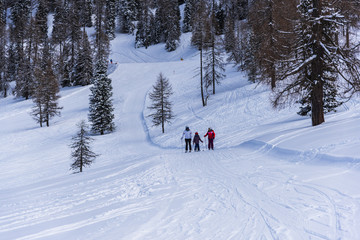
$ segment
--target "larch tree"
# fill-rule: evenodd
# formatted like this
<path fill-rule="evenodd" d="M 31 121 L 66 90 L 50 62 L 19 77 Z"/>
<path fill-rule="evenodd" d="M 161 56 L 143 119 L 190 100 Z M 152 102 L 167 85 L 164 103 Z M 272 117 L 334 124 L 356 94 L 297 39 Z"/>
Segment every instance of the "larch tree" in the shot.
<path fill-rule="evenodd" d="M 296 6 L 294 1 L 268 0 L 260 1 L 262 0 L 256 0 L 252 5 L 249 11 L 249 23 L 251 31 L 254 33 L 253 36 L 256 40 L 248 43 L 251 44 L 257 44 L 257 48 L 251 48 L 256 51 L 253 52 L 256 63 L 261 71 L 259 81 L 269 83 L 269 84 L 273 90 L 276 86 L 277 76 L 277 64 L 284 54 L 290 50 L 285 47 L 289 44 L 284 41 L 293 39 L 291 34 L 293 23 L 288 20 L 292 18 L 289 15 L 296 13 Z"/>
<path fill-rule="evenodd" d="M 211 9 L 210 19 L 207 22 L 207 31 L 209 35 L 209 38 L 207 38 L 205 43 L 206 47 L 204 63 L 204 74 L 205 88 L 207 89 L 212 85 L 212 93 L 214 94 L 216 93 L 215 88 L 216 84 L 219 84 L 221 80 L 225 77 L 225 67 L 224 69 L 225 64 L 223 60 L 222 53 L 221 45 L 219 40 L 216 34 L 217 25 L 216 16 L 216 10 L 215 12 L 216 7 L 215 0 L 213 0 L 210 7 Z"/>
<path fill-rule="evenodd" d="M 217 39 L 205 52 L 204 55 L 204 61 L 203 65 L 204 71 L 204 78 L 205 88 L 208 89 L 212 86 L 212 93 L 214 94 L 216 93 L 215 88 L 216 85 L 220 83 L 223 78 L 227 75 L 224 74 L 225 70 L 225 63 L 223 59 L 223 53 L 222 55 L 223 50 L 221 47 L 221 45 Z"/>
<path fill-rule="evenodd" d="M 42 58 L 42 63 L 37 66 L 35 70 L 35 81 L 33 101 L 34 103 L 32 114 L 34 118 L 40 125 L 41 128 L 45 122 L 48 128 L 50 124 L 50 119 L 55 116 L 60 116 L 62 107 L 59 106 L 58 101 L 60 97 L 59 92 L 60 90 L 58 80 L 52 68 L 52 57 L 49 50 L 49 45 L 46 41 Z"/>
<path fill-rule="evenodd" d="M 153 87 L 153 91 L 149 95 L 149 97 L 152 101 L 152 105 L 147 108 L 155 112 L 147 116 L 151 118 L 154 125 L 155 126 L 161 125 L 163 134 L 165 131 L 165 123 L 170 123 L 174 116 L 172 112 L 172 102 L 170 101 L 170 97 L 173 93 L 171 85 L 168 78 L 164 77 L 162 73 L 160 73 L 157 79 L 157 81 Z"/>
<path fill-rule="evenodd" d="M 91 143 L 94 139 L 89 136 L 89 128 L 87 124 L 86 124 L 84 120 L 81 121 L 81 122 L 77 124 L 78 130 L 77 134 L 76 135 L 72 137 L 72 143 L 70 146 L 72 150 L 71 156 L 74 161 L 71 165 L 71 169 L 73 170 L 77 170 L 82 173 L 84 167 L 89 166 L 93 163 L 98 155 L 94 153 L 91 149 Z"/>
<path fill-rule="evenodd" d="M 209 96 L 207 89 L 203 86 L 205 86 L 203 70 L 203 51 L 207 49 L 209 45 L 208 44 L 211 38 L 209 18 L 210 13 L 209 9 L 209 4 L 205 0 L 201 0 L 196 2 L 194 6 L 194 14 L 192 34 L 191 43 L 198 48 L 200 57 L 200 63 L 198 69 L 198 75 L 200 79 L 200 86 L 202 103 L 203 107 L 207 105 L 207 100 Z"/>
<path fill-rule="evenodd" d="M 104 58 L 97 60 L 93 82 L 94 85 L 90 88 L 91 92 L 90 99 L 89 113 L 88 117 L 91 124 L 91 129 L 93 133 L 99 134 L 104 135 L 102 134 L 113 132 L 115 129 L 114 119 L 112 99 L 112 90 L 111 79 L 107 75 L 107 62 Z"/>

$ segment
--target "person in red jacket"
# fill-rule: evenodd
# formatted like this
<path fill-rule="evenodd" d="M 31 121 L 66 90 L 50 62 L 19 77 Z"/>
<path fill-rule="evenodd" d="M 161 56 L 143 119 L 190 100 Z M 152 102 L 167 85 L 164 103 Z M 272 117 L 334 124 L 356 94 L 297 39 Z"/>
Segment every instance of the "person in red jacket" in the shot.
<path fill-rule="evenodd" d="M 208 132 L 203 136 L 206 137 L 207 135 L 208 139 L 208 148 L 210 151 L 210 149 L 214 150 L 214 146 L 213 142 L 215 137 L 215 132 L 210 128 L 208 128 Z"/>

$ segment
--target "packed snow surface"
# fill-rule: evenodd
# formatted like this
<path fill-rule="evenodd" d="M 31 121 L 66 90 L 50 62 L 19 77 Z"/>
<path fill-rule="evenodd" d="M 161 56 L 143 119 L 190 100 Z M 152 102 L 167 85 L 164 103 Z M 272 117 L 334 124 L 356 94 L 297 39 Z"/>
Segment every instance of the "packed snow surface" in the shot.
<path fill-rule="evenodd" d="M 109 70 L 113 85 L 116 132 L 102 136 L 94 136 L 92 150 L 100 155 L 93 164 L 82 173 L 74 174 L 69 170 L 71 163 L 69 143 L 77 131 L 76 124 L 87 118 L 90 86 L 65 88 L 61 90 L 62 116 L 52 120 L 50 127 L 40 128 L 30 116 L 32 101 L 9 97 L 0 101 L 0 240 L 25 239 L 131 239 L 352 239 L 360 239 L 360 171 L 360 98 L 354 98 L 339 108 L 337 112 L 326 115 L 326 122 L 313 128 L 310 119 L 296 115 L 298 106 L 276 110 L 271 107 L 269 88 L 249 83 L 245 74 L 237 72 L 230 63 L 227 67 L 226 77 L 216 89 L 216 94 L 209 97 L 208 106 L 202 108 L 199 78 L 195 77 L 199 60 L 197 53 L 189 44 L 190 36 L 185 34 L 181 40 L 181 46 L 174 52 L 168 53 L 164 51 L 164 44 L 135 50 L 133 36 L 119 35 L 112 43 L 111 63 Z M 172 99 L 175 117 L 172 123 L 165 126 L 165 134 L 161 134 L 161 127 L 154 127 L 147 116 L 152 112 L 147 108 L 151 103 L 147 96 L 161 71 L 170 80 L 174 91 Z M 198 131 L 202 139 L 208 127 L 213 128 L 216 134 L 214 151 L 208 151 L 203 143 L 200 148 L 206 151 L 184 153 L 184 144 L 180 139 L 185 126 L 189 126 L 193 133 Z"/>

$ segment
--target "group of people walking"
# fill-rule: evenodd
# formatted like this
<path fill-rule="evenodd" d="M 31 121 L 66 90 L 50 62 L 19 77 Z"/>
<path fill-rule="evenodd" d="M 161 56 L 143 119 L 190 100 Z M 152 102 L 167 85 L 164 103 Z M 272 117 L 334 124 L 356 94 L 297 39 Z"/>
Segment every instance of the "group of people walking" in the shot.
<path fill-rule="evenodd" d="M 186 153 L 189 149 L 190 153 L 192 149 L 191 144 L 192 141 L 194 145 L 194 151 L 200 151 L 200 142 L 203 142 L 198 133 L 199 132 L 195 132 L 194 138 L 192 138 L 192 133 L 189 127 L 187 125 L 186 127 L 181 138 L 182 141 L 185 137 L 185 151 Z M 208 137 L 208 149 L 214 150 L 214 146 L 215 132 L 210 128 L 208 128 L 208 130 L 204 137 Z"/>

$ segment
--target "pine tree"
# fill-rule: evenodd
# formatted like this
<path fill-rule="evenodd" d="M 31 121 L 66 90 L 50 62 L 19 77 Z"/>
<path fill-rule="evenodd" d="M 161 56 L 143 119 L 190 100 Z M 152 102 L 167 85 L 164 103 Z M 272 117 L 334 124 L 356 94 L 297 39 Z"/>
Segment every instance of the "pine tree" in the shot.
<path fill-rule="evenodd" d="M 226 18 L 225 11 L 221 3 L 218 3 L 214 1 L 214 16 L 215 22 L 214 20 L 215 28 L 215 33 L 216 35 L 220 35 L 224 34 L 225 24 L 225 16 Z"/>
<path fill-rule="evenodd" d="M 155 42 L 155 31 L 152 29 L 155 24 L 155 20 L 152 12 L 151 11 L 148 0 L 144 1 L 143 0 L 140 4 L 139 17 L 138 22 L 136 28 L 137 28 L 135 42 L 135 47 L 138 48 L 143 47 L 147 48 Z"/>
<path fill-rule="evenodd" d="M 70 52 L 69 57 L 66 61 L 65 61 L 68 66 L 67 66 L 70 71 L 70 75 L 71 85 L 74 85 L 75 80 L 74 77 L 75 68 L 77 55 L 78 55 L 77 51 L 79 48 L 80 43 L 82 35 L 81 29 L 80 16 L 80 11 L 76 6 L 76 1 L 74 1 L 69 7 L 68 28 L 68 43 Z"/>
<path fill-rule="evenodd" d="M 234 15 L 231 10 L 231 12 L 226 16 L 224 25 L 224 45 L 226 52 L 230 53 L 234 52 L 233 51 L 236 47 L 236 41 L 235 26 L 235 22 Z"/>
<path fill-rule="evenodd" d="M 94 140 L 88 134 L 88 126 L 83 119 L 78 125 L 77 125 L 79 129 L 78 133 L 74 136 L 72 138 L 72 143 L 70 146 L 73 150 L 71 154 L 71 156 L 74 161 L 71 166 L 72 171 L 73 170 L 79 170 L 79 172 L 83 172 L 83 167 L 90 166 L 94 161 L 98 155 L 93 152 L 90 147 L 90 143 Z"/>
<path fill-rule="evenodd" d="M 180 12 L 177 0 L 168 0 L 167 6 L 169 7 L 169 10 L 167 19 L 165 23 L 167 33 L 165 39 L 165 49 L 170 52 L 176 50 L 179 44 L 180 40 L 181 31 L 180 26 Z"/>
<path fill-rule="evenodd" d="M 78 4 L 76 5 L 79 10 L 79 17 L 81 25 L 81 27 L 92 27 L 92 4 L 91 0 L 81 0 L 76 2 L 78 2 Z"/>
<path fill-rule="evenodd" d="M 26 56 L 20 45 L 18 44 L 16 48 L 19 61 L 16 66 L 17 66 L 15 81 L 16 81 L 15 90 L 16 96 L 25 98 L 26 100 L 30 98 L 32 96 L 33 92 L 34 76 L 30 57 L 26 57 Z"/>
<path fill-rule="evenodd" d="M 16 65 L 15 66 L 14 79 L 16 80 L 16 84 L 15 88 L 16 96 L 23 97 L 27 99 L 31 96 L 32 74 L 31 62 L 29 58 L 25 52 L 26 40 L 27 36 L 26 35 L 29 24 L 30 19 L 31 7 L 31 0 L 16 0 L 11 7 L 11 11 L 10 18 L 12 22 L 10 26 L 10 39 L 14 47 L 15 52 L 14 56 Z"/>
<path fill-rule="evenodd" d="M 169 124 L 174 117 L 172 111 L 172 104 L 169 100 L 170 96 L 173 94 L 171 85 L 166 77 L 165 78 L 161 72 L 158 77 L 155 85 L 153 85 L 153 91 L 149 94 L 149 98 L 153 101 L 152 105 L 148 108 L 156 112 L 151 114 L 147 117 L 151 117 L 153 123 L 155 127 L 161 124 L 162 128 L 162 133 L 166 132 L 165 131 L 165 123 L 168 122 Z"/>
<path fill-rule="evenodd" d="M 33 69 L 38 63 L 38 59 L 41 58 L 40 53 L 41 51 L 44 47 L 44 45 L 48 38 L 48 32 L 47 19 L 49 11 L 47 5 L 47 1 L 45 0 L 40 0 L 39 3 L 35 16 L 36 17 L 31 19 L 29 28 L 28 33 L 29 40 L 28 43 L 28 56 L 31 56 L 32 52 L 33 54 L 32 59 L 33 65 Z"/>
<path fill-rule="evenodd" d="M 10 42 L 8 47 L 7 50 L 6 73 L 7 74 L 5 74 L 8 81 L 9 82 L 15 81 L 16 77 L 16 73 L 18 64 L 17 59 L 17 55 L 15 49 L 15 44 L 11 42 Z"/>
<path fill-rule="evenodd" d="M 31 0 L 14 0 L 11 9 L 11 13 L 10 17 L 12 21 L 11 32 L 12 36 L 12 40 L 16 43 L 20 43 L 22 48 L 24 48 L 23 47 L 27 26 L 29 22 L 31 13 Z"/>
<path fill-rule="evenodd" d="M 109 42 L 109 38 L 106 32 L 106 16 L 105 12 L 106 0 L 95 0 L 94 3 L 95 25 L 95 42 L 94 46 L 96 51 L 96 55 L 97 59 L 107 58 L 109 54 L 109 48 L 110 44 Z"/>
<path fill-rule="evenodd" d="M 56 8 L 56 0 L 46 0 L 47 5 L 49 10 L 49 12 L 54 13 Z"/>
<path fill-rule="evenodd" d="M 139 7 L 136 0 L 120 0 L 119 5 L 119 14 L 118 21 L 119 29 L 120 33 L 133 33 L 136 27 L 135 25 L 135 21 L 137 20 L 138 11 Z"/>
<path fill-rule="evenodd" d="M 185 3 L 184 13 L 183 24 L 182 30 L 184 33 L 191 32 L 192 30 L 192 24 L 193 26 L 192 20 L 193 16 L 193 12 L 194 6 L 193 8 L 194 2 L 194 0 L 186 0 Z"/>
<path fill-rule="evenodd" d="M 7 97 L 7 93 L 9 86 L 6 76 L 7 60 L 6 53 L 7 37 L 6 24 L 7 12 L 7 8 L 5 0 L 0 0 L 0 64 L 0 94 L 1 92 L 3 97 Z"/>
<path fill-rule="evenodd" d="M 91 84 L 91 83 L 93 76 L 93 64 L 92 51 L 88 37 L 85 30 L 84 29 L 82 38 L 77 52 L 78 54 L 74 72 L 74 85 L 81 85 L 83 86 Z"/>
<path fill-rule="evenodd" d="M 69 48 L 66 41 L 68 38 L 69 32 L 67 23 L 69 16 L 68 7 L 61 0 L 57 0 L 56 5 L 53 23 L 52 38 L 52 42 L 56 48 L 58 45 L 58 54 L 55 62 L 56 70 L 56 74 L 59 78 L 59 81 L 62 87 L 71 86 L 70 73 L 69 66 L 67 65 L 69 53 L 71 51 L 68 51 Z"/>
<path fill-rule="evenodd" d="M 101 134 L 102 135 L 111 132 L 115 130 L 114 120 L 114 116 L 113 112 L 114 110 L 111 97 L 112 97 L 112 92 L 111 79 L 107 77 L 107 61 L 104 59 L 99 59 L 96 65 L 94 79 L 94 85 L 91 89 L 89 113 L 89 120 L 93 126 L 91 128 L 92 132 Z"/>
<path fill-rule="evenodd" d="M 178 4 L 178 0 L 159 0 L 157 3 L 158 7 L 156 11 L 155 17 L 156 21 L 156 27 L 157 37 L 156 42 L 165 42 L 165 49 L 168 51 L 173 51 L 177 48 L 179 41 L 181 32 L 180 29 L 180 13 Z"/>
<path fill-rule="evenodd" d="M 108 38 L 108 39 L 113 40 L 115 37 L 115 31 L 116 13 L 116 0 L 106 0 L 105 12 L 105 16 L 106 20 L 105 21 L 105 31 Z"/>
<path fill-rule="evenodd" d="M 39 0 L 39 3 L 36 14 L 35 15 L 35 21 L 36 33 L 37 37 L 41 42 L 42 43 L 47 39 L 48 35 L 47 16 L 48 18 L 49 11 L 46 0 Z"/>

